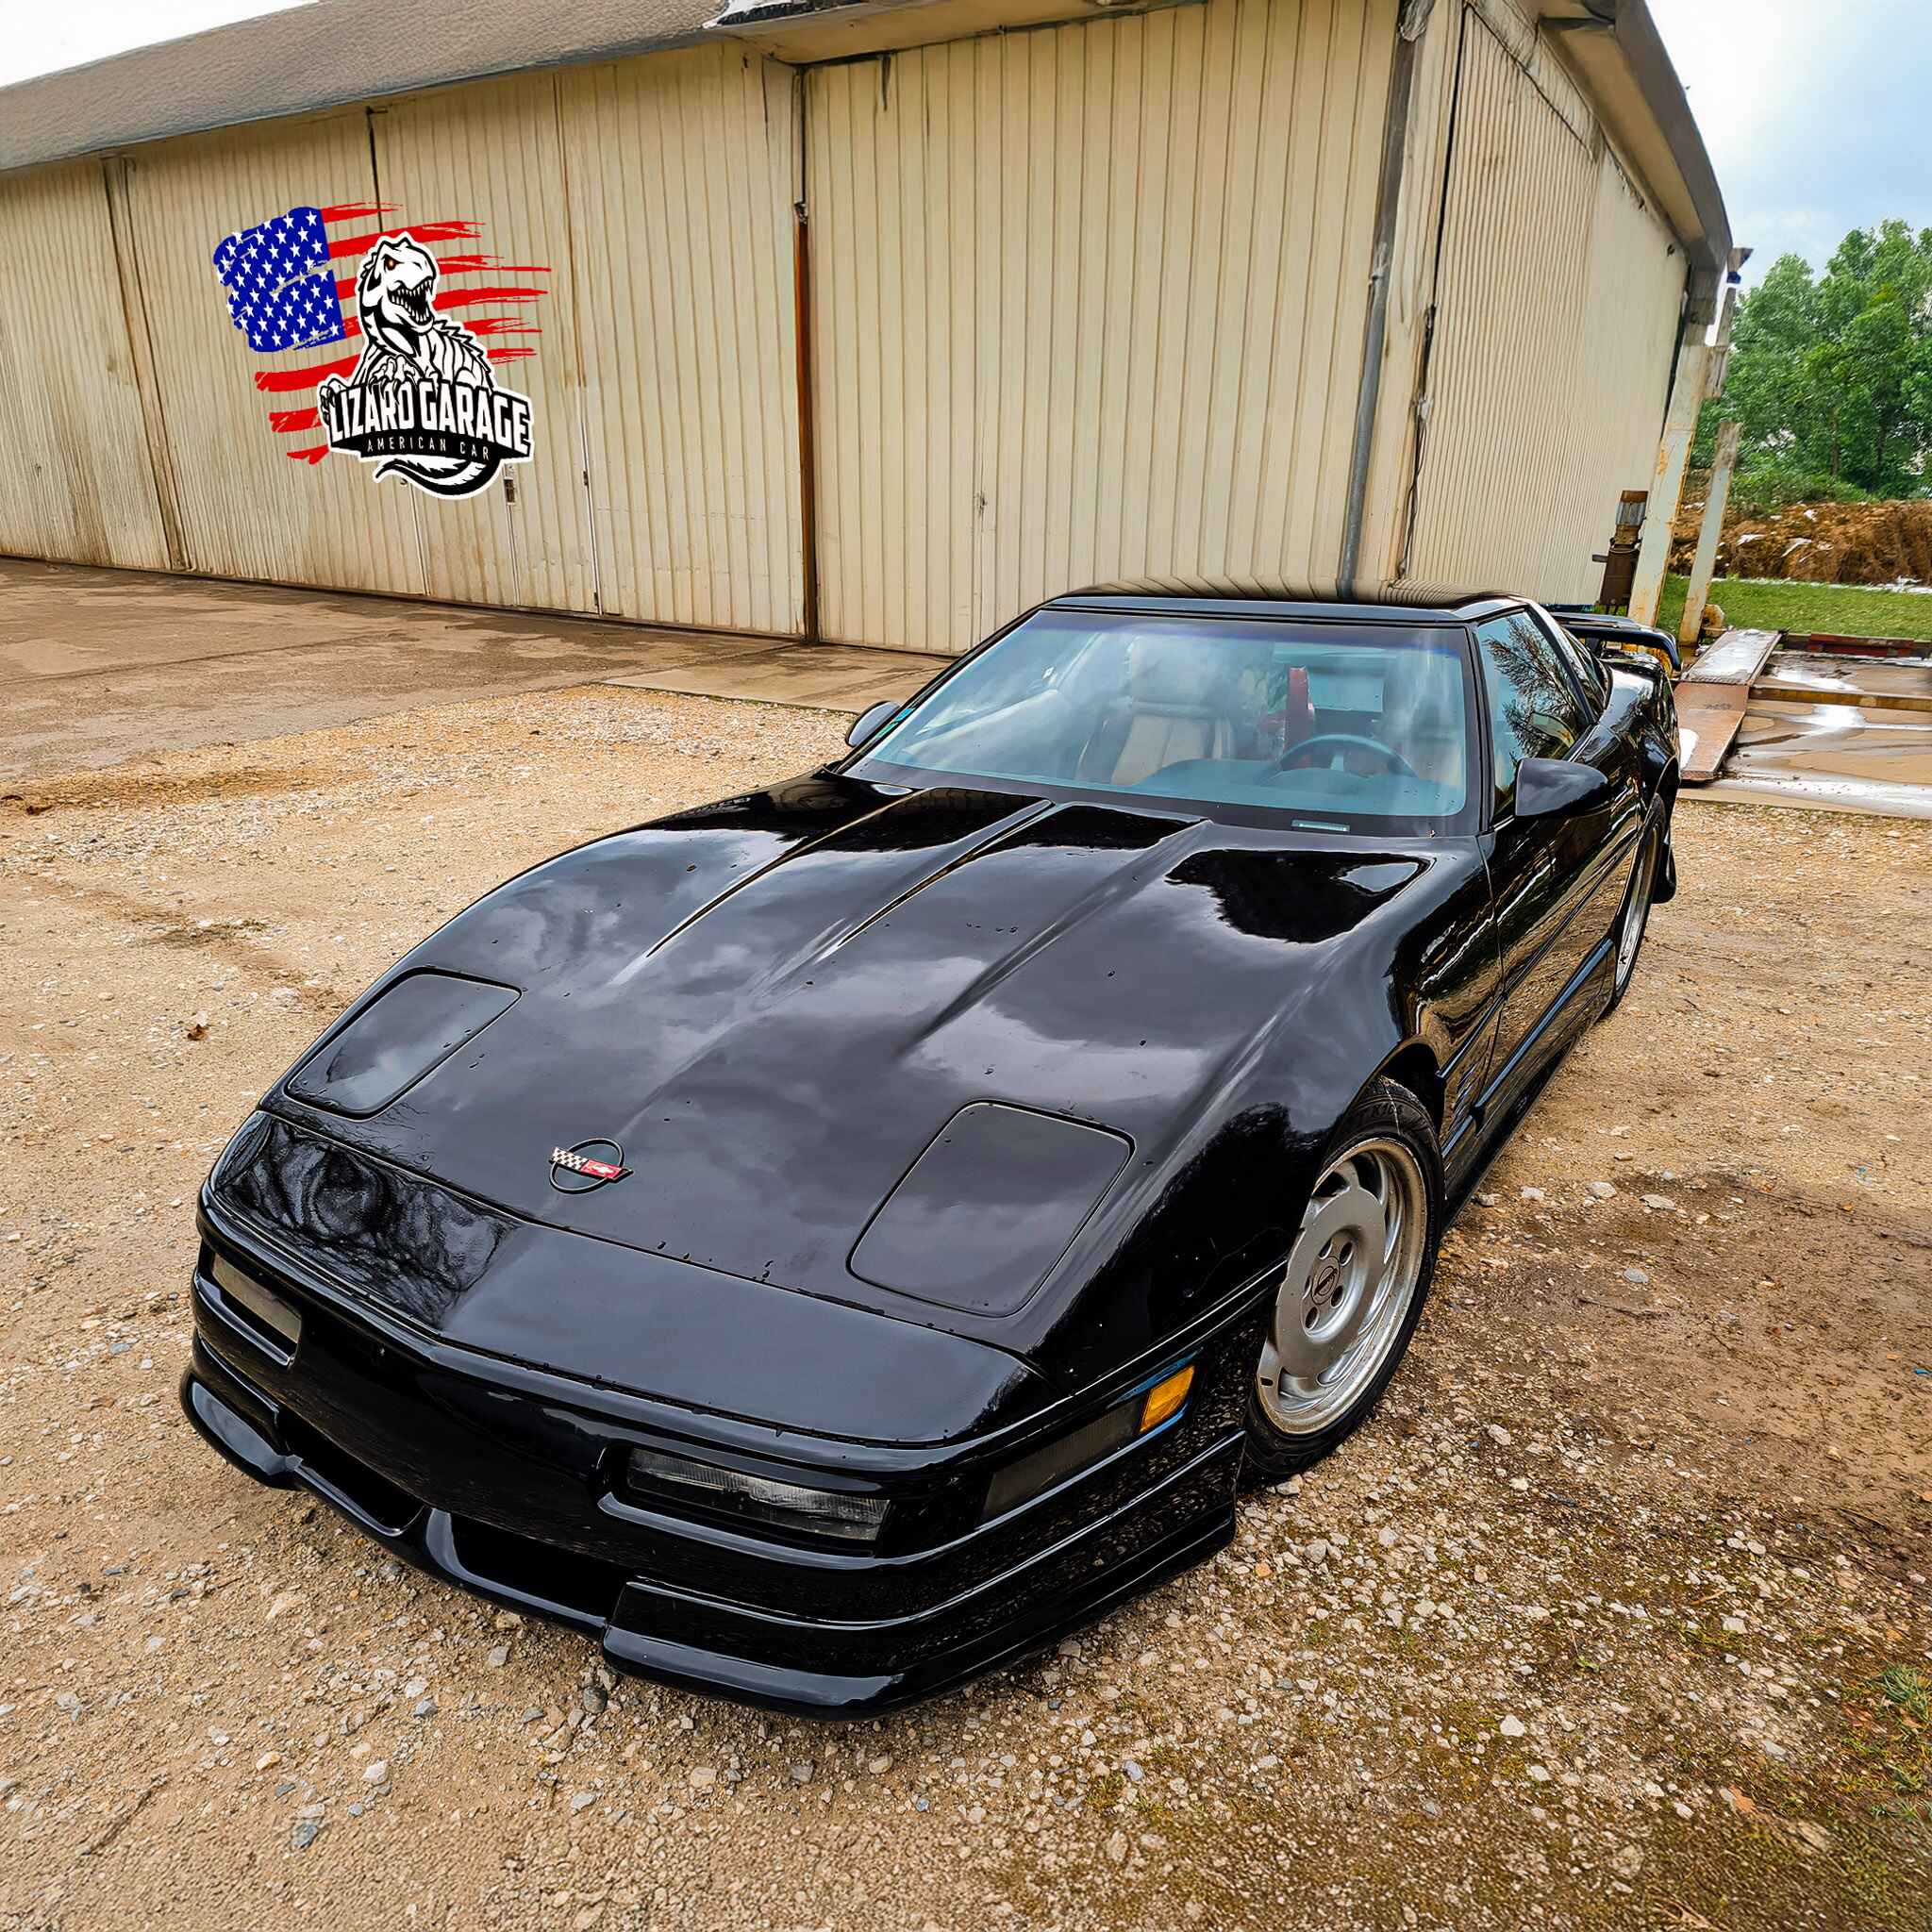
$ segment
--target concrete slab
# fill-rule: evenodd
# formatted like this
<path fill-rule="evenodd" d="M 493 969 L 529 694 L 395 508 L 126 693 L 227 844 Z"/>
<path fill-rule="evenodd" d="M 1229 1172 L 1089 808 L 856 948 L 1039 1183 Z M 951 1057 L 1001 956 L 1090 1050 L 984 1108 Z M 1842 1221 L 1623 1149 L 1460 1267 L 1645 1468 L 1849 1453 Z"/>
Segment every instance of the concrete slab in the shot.
<path fill-rule="evenodd" d="M 541 615 L 0 559 L 0 786 L 13 787 L 38 774 L 114 764 L 203 744 L 248 741 L 435 704 L 616 680 L 666 691 L 694 691 L 857 710 L 878 697 L 916 689 L 943 660 L 909 654 Z"/>

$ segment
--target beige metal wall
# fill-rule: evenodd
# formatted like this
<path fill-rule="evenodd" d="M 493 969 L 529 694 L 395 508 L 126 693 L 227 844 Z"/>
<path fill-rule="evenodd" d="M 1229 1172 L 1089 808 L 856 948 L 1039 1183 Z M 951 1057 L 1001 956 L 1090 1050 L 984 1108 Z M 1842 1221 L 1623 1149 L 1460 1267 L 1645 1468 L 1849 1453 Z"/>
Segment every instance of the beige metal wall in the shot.
<path fill-rule="evenodd" d="M 1654 471 L 1688 271 L 1684 256 L 1613 156 L 1606 151 L 1598 165 L 1588 285 L 1564 443 L 1570 454 L 1567 493 L 1556 514 L 1567 549 L 1552 559 L 1553 572 L 1575 596 L 1595 595 L 1602 568 L 1590 559 L 1608 540 L 1621 490 L 1644 488 Z"/>
<path fill-rule="evenodd" d="M 111 234 L 107 185 L 101 162 L 84 162 L 0 180 L 0 550 L 82 563 L 161 569 L 168 562 Z"/>
<path fill-rule="evenodd" d="M 1296 578 L 1335 570 L 1360 366 L 1379 151 L 1396 6 L 1388 0 L 1210 0 L 1137 17 L 977 40 L 812 71 L 808 112 L 824 618 L 827 635 L 957 652 L 1038 598 L 1090 581 L 1137 575 L 1224 574 Z"/>
<path fill-rule="evenodd" d="M 481 229 L 476 241 L 431 245 L 439 254 L 483 253 L 512 266 L 444 283 L 540 288 L 539 299 L 474 305 L 456 312 L 461 321 L 500 320 L 539 334 L 487 334 L 488 346 L 534 346 L 540 353 L 499 365 L 497 379 L 533 401 L 533 459 L 505 471 L 507 481 L 467 499 L 441 500 L 397 482 L 373 486 L 406 502 L 417 524 L 424 591 L 441 599 L 589 611 L 597 608 L 580 413 L 576 321 L 555 75 L 543 73 L 378 105 L 369 117 L 379 198 L 399 210 L 390 221 L 470 219 Z M 335 266 L 346 277 L 358 264 L 345 259 Z"/>
<path fill-rule="evenodd" d="M 1376 183 L 1397 0 L 1212 0 L 1136 15 L 971 39 L 800 72 L 734 44 L 477 84 L 288 122 L 253 125 L 0 181 L 0 548 L 233 576 L 787 633 L 805 624 L 791 208 L 806 199 L 812 240 L 822 623 L 828 636 L 958 651 L 1037 598 L 1083 582 L 1142 575 L 1322 579 L 1336 568 L 1359 378 Z M 1365 577 L 1406 558 L 1410 575 L 1583 594 L 1618 491 L 1649 475 L 1684 264 L 1515 0 L 1438 5 L 1420 55 L 1362 556 Z M 352 353 L 354 346 L 258 358 L 229 326 L 208 256 L 223 234 L 296 204 L 382 200 L 407 220 L 476 219 L 475 250 L 547 270 L 540 303 L 465 312 L 535 318 L 537 356 L 501 368 L 536 404 L 537 458 L 475 502 L 435 501 L 342 457 L 297 463 L 268 416 L 314 398 L 258 391 L 255 374 Z M 1433 301 L 1425 411 L 1413 407 Z"/>
<path fill-rule="evenodd" d="M 414 492 L 393 483 L 373 487 L 362 464 L 337 456 L 312 466 L 287 454 L 318 436 L 273 434 L 270 409 L 313 404 L 313 393 L 274 394 L 258 391 L 252 378 L 260 370 L 307 366 L 355 352 L 354 342 L 272 356 L 257 356 L 232 327 L 209 260 L 214 247 L 228 233 L 297 206 L 375 201 L 367 117 L 359 108 L 300 123 L 255 125 L 158 144 L 131 158 L 128 189 L 135 261 L 147 308 L 158 398 L 175 483 L 187 568 L 216 575 L 416 594 L 425 590 Z"/>
<path fill-rule="evenodd" d="M 181 567 L 216 575 L 791 633 L 804 620 L 791 208 L 797 195 L 796 79 L 791 70 L 734 46 L 451 89 L 290 123 L 257 125 L 144 147 L 124 162 L 128 217 L 118 263 L 101 162 L 0 181 L 0 343 L 22 376 L 0 383 L 0 549 L 163 568 L 169 561 L 119 275 L 130 277 L 142 322 L 163 481 L 179 511 Z M 289 453 L 320 441 L 318 429 L 276 434 L 270 412 L 312 407 L 314 391 L 263 392 L 255 375 L 351 357 L 358 341 L 259 357 L 230 325 L 209 258 L 224 235 L 298 205 L 391 203 L 391 222 L 474 220 L 477 239 L 432 244 L 433 253 L 491 255 L 505 265 L 495 281 L 543 287 L 538 302 L 477 304 L 459 315 L 535 324 L 541 334 L 488 338 L 538 348 L 499 374 L 534 401 L 535 457 L 475 500 L 439 501 L 338 455 L 312 465 Z"/>
<path fill-rule="evenodd" d="M 731 45 L 563 73 L 558 79 L 584 376 L 583 400 L 602 608 L 629 618 L 795 633 L 803 611 L 791 220 L 798 140 L 792 71 Z"/>
<path fill-rule="evenodd" d="M 1619 491 L 1644 486 L 1656 448 L 1685 277 L 1682 254 L 1630 185 L 1613 155 L 1549 75 L 1528 73 L 1478 9 L 1463 13 L 1420 466 L 1407 574 L 1421 579 L 1524 591 L 1552 599 L 1591 595 L 1601 571 L 1591 559 L 1607 540 Z"/>

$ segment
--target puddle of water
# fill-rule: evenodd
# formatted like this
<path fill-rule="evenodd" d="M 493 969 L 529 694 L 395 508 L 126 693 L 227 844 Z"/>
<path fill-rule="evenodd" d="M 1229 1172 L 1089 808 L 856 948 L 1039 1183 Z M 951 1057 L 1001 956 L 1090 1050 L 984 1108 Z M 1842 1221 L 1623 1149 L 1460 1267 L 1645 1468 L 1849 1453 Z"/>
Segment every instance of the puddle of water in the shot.
<path fill-rule="evenodd" d="M 1823 655 L 1781 650 L 1770 659 L 1761 675 L 1764 679 L 1784 685 L 1878 697 L 1909 697 L 1932 704 L 1932 660 L 1899 659 L 1889 661 L 1838 658 Z"/>
<path fill-rule="evenodd" d="M 1787 803 L 1932 819 L 1932 712 L 1865 709 L 1856 706 L 1760 700 L 1750 706 L 1721 781 L 1699 790 L 1702 796 Z"/>

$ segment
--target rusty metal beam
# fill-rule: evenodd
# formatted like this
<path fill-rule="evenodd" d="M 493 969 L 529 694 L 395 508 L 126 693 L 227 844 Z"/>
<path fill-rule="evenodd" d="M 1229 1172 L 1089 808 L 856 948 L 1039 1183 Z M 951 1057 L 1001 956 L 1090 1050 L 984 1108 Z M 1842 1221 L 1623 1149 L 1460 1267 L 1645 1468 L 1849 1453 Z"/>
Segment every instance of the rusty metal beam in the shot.
<path fill-rule="evenodd" d="M 1729 628 L 1686 673 L 1678 688 L 1680 693 L 1687 686 L 1722 685 L 1749 690 L 1783 640 L 1783 632 L 1755 628 Z"/>
<path fill-rule="evenodd" d="M 1685 345 L 1680 357 L 1648 491 L 1646 517 L 1631 590 L 1629 615 L 1642 624 L 1655 625 L 1689 451 L 1703 401 L 1710 352 L 1707 344 L 1700 342 Z"/>
<path fill-rule="evenodd" d="M 1371 291 L 1338 574 L 1339 585 L 1345 595 L 1352 591 L 1357 570 L 1384 360 L 1394 248 L 1410 124 L 1418 45 L 1428 25 L 1434 0 L 1407 0 L 1399 18 L 1391 65 L 1371 258 Z"/>
<path fill-rule="evenodd" d="M 1755 680 L 1780 642 L 1780 632 L 1737 628 L 1726 632 L 1686 674 L 1676 690 L 1676 706 L 1682 750 L 1681 781 L 1688 786 L 1714 781 L 1742 723 Z"/>
<path fill-rule="evenodd" d="M 1719 425 L 1712 471 L 1678 632 L 1679 645 L 1691 646 L 1700 637 L 1739 447 L 1740 425 L 1734 419 Z"/>
<path fill-rule="evenodd" d="M 1628 613 L 1642 624 L 1655 625 L 1689 454 L 1704 400 L 1709 395 L 1713 365 L 1721 372 L 1727 358 L 1738 292 L 1735 284 L 1726 291 L 1715 343 L 1689 342 L 1682 347 L 1656 459 Z"/>

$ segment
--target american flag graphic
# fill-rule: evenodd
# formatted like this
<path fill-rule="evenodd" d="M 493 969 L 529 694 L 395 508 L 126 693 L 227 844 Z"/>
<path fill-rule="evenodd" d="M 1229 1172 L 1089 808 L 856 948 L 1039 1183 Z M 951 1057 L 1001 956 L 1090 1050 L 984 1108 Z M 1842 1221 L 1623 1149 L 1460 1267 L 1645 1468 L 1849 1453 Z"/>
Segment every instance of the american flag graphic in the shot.
<path fill-rule="evenodd" d="M 296 207 L 223 239 L 211 258 L 233 324 L 258 354 L 275 355 L 357 340 L 362 333 L 355 312 L 356 268 L 380 234 L 407 234 L 425 247 L 480 240 L 481 225 L 468 219 L 389 225 L 397 205 L 368 202 Z M 496 280 L 503 275 L 548 275 L 546 265 L 511 263 L 480 254 L 439 254 L 435 309 L 447 312 L 483 305 L 531 305 L 546 291 L 541 285 Z M 360 352 L 305 365 L 257 371 L 254 385 L 269 395 L 310 397 L 327 375 L 352 376 Z M 292 439 L 322 430 L 320 413 L 312 402 L 268 411 L 271 432 Z M 476 337 L 536 336 L 541 329 L 519 315 L 464 319 L 462 325 Z M 528 344 L 492 342 L 484 352 L 494 364 L 533 357 L 537 350 Z M 292 458 L 317 464 L 328 455 L 326 441 L 299 441 L 285 452 Z M 347 263 L 351 273 L 338 276 L 334 263 Z"/>

